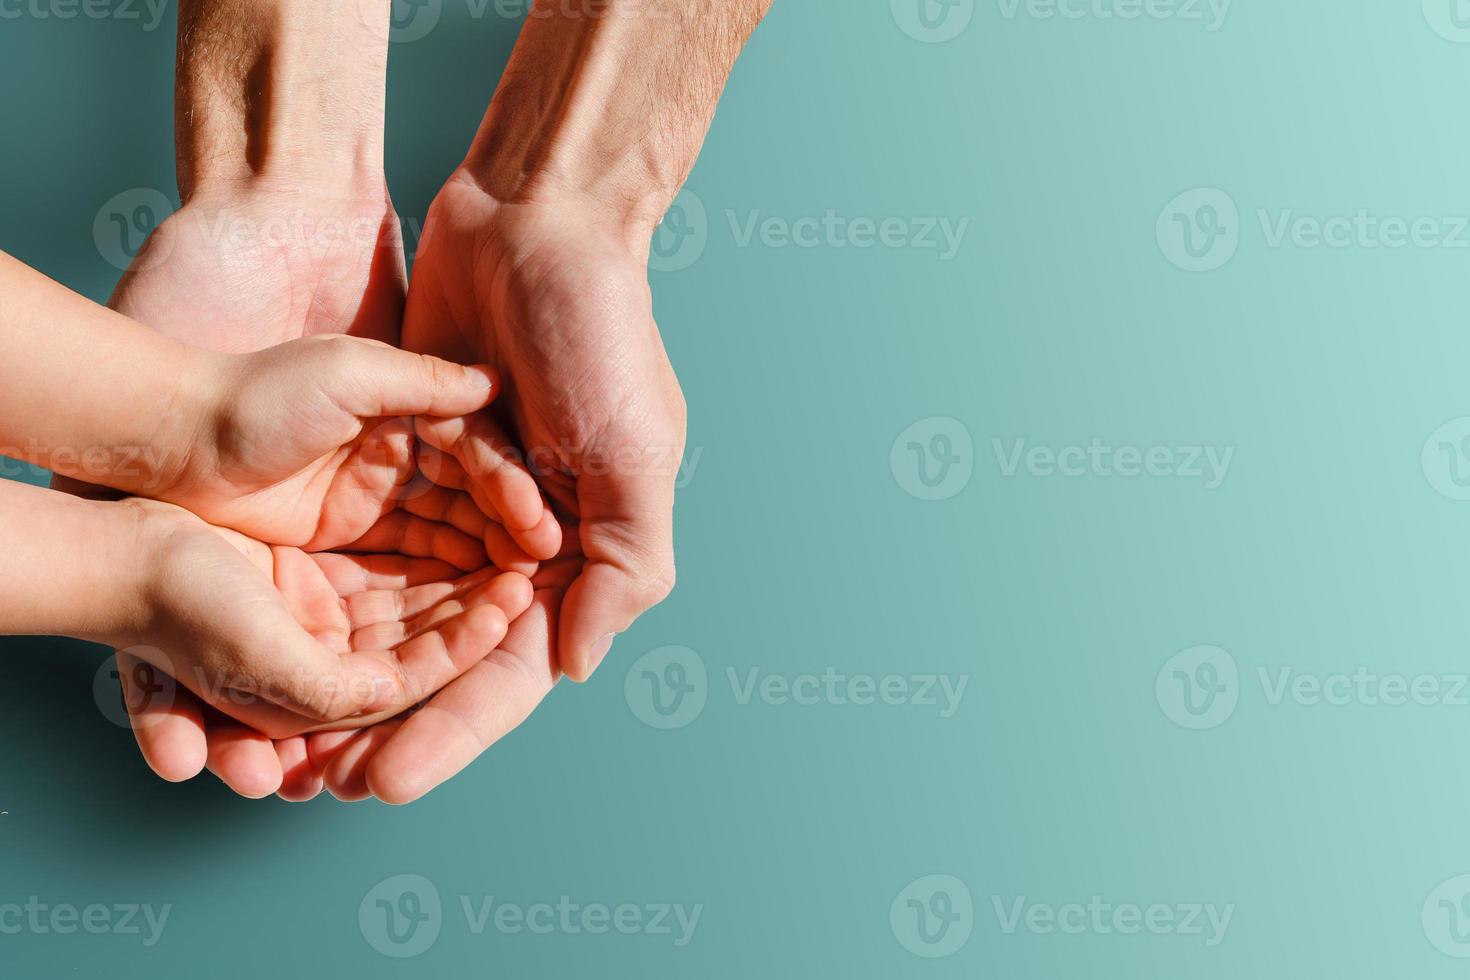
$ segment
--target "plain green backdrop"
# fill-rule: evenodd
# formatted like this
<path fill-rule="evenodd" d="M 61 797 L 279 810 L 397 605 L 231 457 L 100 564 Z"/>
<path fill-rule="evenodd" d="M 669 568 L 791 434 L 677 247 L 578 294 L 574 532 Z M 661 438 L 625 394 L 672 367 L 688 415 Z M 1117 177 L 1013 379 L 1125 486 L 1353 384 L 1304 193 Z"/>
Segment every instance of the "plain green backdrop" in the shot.
<path fill-rule="evenodd" d="M 529 722 L 453 781 L 411 807 L 240 800 L 208 775 L 178 787 L 152 777 L 115 715 L 103 650 L 59 640 L 6 640 L 0 662 L 0 977 L 358 977 L 1347 978 L 1463 976 L 1469 951 L 1470 743 L 1470 505 L 1463 501 L 1470 409 L 1470 125 L 1464 116 L 1470 13 L 1444 2 L 989 0 L 779 0 L 736 70 L 698 167 L 656 250 L 656 313 L 690 403 L 690 457 L 678 507 L 679 589 L 625 635 L 590 685 L 559 688 Z M 171 94 L 174 10 L 151 28 L 145 4 L 0 0 L 0 247 L 100 301 L 118 276 L 94 230 L 122 192 L 173 189 Z M 518 31 L 515 4 L 439 0 L 432 31 L 392 45 L 387 160 L 392 193 L 411 231 L 470 138 Z M 49 910 L 107 905 L 104 934 L 60 933 Z M 663 903 L 700 909 L 690 941 L 648 927 Z M 169 909 L 156 943 L 113 906 Z M 628 930 L 590 934 L 581 911 L 623 906 Z M 578 906 L 548 920 L 536 904 Z"/>

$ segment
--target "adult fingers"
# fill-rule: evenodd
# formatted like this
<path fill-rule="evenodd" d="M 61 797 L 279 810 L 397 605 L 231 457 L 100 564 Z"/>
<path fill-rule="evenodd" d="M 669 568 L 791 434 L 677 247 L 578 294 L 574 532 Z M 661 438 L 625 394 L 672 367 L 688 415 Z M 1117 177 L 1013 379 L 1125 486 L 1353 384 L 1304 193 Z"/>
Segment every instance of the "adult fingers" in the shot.
<path fill-rule="evenodd" d="M 392 804 L 411 803 L 459 772 L 490 746 L 522 723 L 552 689 L 559 676 L 553 662 L 554 627 L 560 594 L 557 590 L 537 591 L 530 608 L 513 622 L 509 633 L 494 652 L 447 686 L 411 716 L 368 759 L 364 773 L 367 787 L 382 801 Z"/>
<path fill-rule="evenodd" d="M 488 413 L 481 412 L 462 417 L 441 419 L 418 418 L 415 431 L 428 446 L 453 455 L 463 473 L 450 473 L 454 479 L 463 481 L 482 511 L 505 528 L 521 548 L 534 557 L 547 558 L 554 556 L 560 544 L 561 531 L 534 478 L 519 460 L 518 452 Z"/>
<path fill-rule="evenodd" d="M 394 717 L 360 733 L 335 752 L 324 773 L 324 783 L 333 796 L 342 801 L 355 802 L 372 796 L 366 780 L 366 770 L 369 761 L 382 745 L 386 744 L 403 723 Z"/>
<path fill-rule="evenodd" d="M 673 481 L 662 475 L 639 473 L 611 473 L 582 476 L 577 487 L 580 513 L 579 535 L 586 563 L 566 594 L 559 619 L 559 662 L 569 678 L 585 682 L 605 657 L 616 634 L 626 630 L 638 616 L 667 597 L 675 583 L 673 539 Z"/>

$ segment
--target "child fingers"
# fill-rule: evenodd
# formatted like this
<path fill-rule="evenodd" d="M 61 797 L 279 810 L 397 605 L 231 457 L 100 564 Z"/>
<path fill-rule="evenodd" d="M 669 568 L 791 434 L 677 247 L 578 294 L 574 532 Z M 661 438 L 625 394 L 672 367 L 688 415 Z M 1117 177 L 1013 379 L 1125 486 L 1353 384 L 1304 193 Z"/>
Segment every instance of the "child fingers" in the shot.
<path fill-rule="evenodd" d="M 281 786 L 283 778 L 280 760 L 270 739 L 255 731 L 212 712 L 207 722 L 208 748 L 207 768 L 239 795 L 254 799 L 270 796 Z"/>
<path fill-rule="evenodd" d="M 427 593 L 414 599 L 412 610 L 397 620 L 380 621 L 364 627 L 354 633 L 352 642 L 357 649 L 392 649 L 429 631 L 438 629 L 472 610 L 485 605 L 496 606 L 504 615 L 507 623 L 520 615 L 530 605 L 531 589 L 529 581 L 518 574 L 506 573 L 436 596 Z M 410 675 L 415 665 L 404 663 L 403 670 Z"/>
<path fill-rule="evenodd" d="M 397 508 L 379 520 L 359 539 L 348 546 L 351 550 L 374 553 L 396 553 L 412 557 L 433 558 L 446 562 L 463 571 L 474 571 L 486 564 L 485 549 L 480 541 L 449 525 L 431 521 Z"/>
<path fill-rule="evenodd" d="M 400 643 L 387 655 L 396 660 L 402 673 L 409 703 L 421 700 L 444 686 L 489 654 L 506 634 L 509 625 L 506 612 L 493 602 L 485 602 L 464 610 Z"/>
<path fill-rule="evenodd" d="M 467 476 L 471 490 L 488 513 L 497 514 L 508 529 L 519 530 L 534 528 L 540 521 L 545 507 L 539 488 L 531 474 L 518 460 L 518 451 L 488 414 L 481 412 L 472 415 L 445 419 L 420 418 L 416 420 L 416 432 L 423 441 L 456 457 Z"/>
<path fill-rule="evenodd" d="M 538 594 L 532 609 L 517 619 L 499 648 L 406 719 L 394 737 L 371 757 L 367 769 L 367 781 L 375 796 L 389 804 L 403 804 L 419 798 L 467 766 L 487 748 L 521 723 L 553 688 L 558 675 L 548 651 L 555 648 L 555 599 L 544 592 Z"/>
<path fill-rule="evenodd" d="M 275 794 L 287 802 L 306 802 L 318 796 L 323 788 L 323 775 L 315 768 L 308 755 L 305 737 L 297 736 L 276 741 L 274 745 L 283 773 L 283 780 Z"/>
<path fill-rule="evenodd" d="M 450 597 L 464 594 L 491 580 L 501 573 L 492 566 L 468 575 L 404 589 L 386 589 L 366 591 L 344 598 L 344 606 L 353 632 L 383 622 L 398 621 L 417 616 Z"/>
<path fill-rule="evenodd" d="M 435 559 L 410 557 L 396 554 L 352 555 L 332 553 L 319 553 L 311 556 L 319 565 L 328 581 L 342 599 L 369 590 L 403 589 L 457 577 L 462 572 L 449 563 Z"/>
<path fill-rule="evenodd" d="M 180 782 L 194 777 L 204 770 L 208 754 L 201 702 L 151 665 L 120 650 L 116 658 L 119 678 L 132 729 L 145 761 L 158 776 L 170 782 Z"/>
<path fill-rule="evenodd" d="M 409 490 L 400 500 L 399 506 L 410 514 L 435 522 L 451 526 L 473 538 L 481 537 L 489 520 L 469 494 L 435 485 L 426 478 L 420 477 L 414 481 Z"/>
<path fill-rule="evenodd" d="M 463 468 L 454 456 L 421 440 L 416 442 L 418 472 L 431 482 L 439 486 L 454 490 L 466 490 L 469 480 Z"/>
<path fill-rule="evenodd" d="M 555 557 L 561 549 L 563 540 L 563 529 L 549 507 L 544 507 L 541 517 L 535 525 L 527 529 L 515 529 L 510 532 L 519 545 L 530 555 L 543 560 Z"/>
<path fill-rule="evenodd" d="M 491 562 L 496 568 L 529 576 L 535 575 L 539 562 L 520 547 L 510 533 L 499 524 L 489 523 L 486 527 L 483 538 L 485 550 Z"/>

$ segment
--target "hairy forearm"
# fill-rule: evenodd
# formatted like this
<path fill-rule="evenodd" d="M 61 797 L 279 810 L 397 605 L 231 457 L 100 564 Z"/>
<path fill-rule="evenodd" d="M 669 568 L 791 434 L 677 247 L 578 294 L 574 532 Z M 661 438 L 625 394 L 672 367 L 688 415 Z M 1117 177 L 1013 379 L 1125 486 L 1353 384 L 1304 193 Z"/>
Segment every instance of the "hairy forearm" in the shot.
<path fill-rule="evenodd" d="M 88 501 L 59 492 L 0 480 L 0 510 L 9 518 L 0 524 L 0 548 L 8 558 L 0 569 L 0 634 L 62 635 L 111 644 L 125 643 L 145 629 L 149 618 L 143 572 L 144 520 L 131 504 Z"/>
<path fill-rule="evenodd" d="M 629 226 L 635 235 L 651 232 L 693 167 L 728 76 L 742 48 L 771 4 L 767 0 L 536 0 L 464 167 L 497 200 L 516 203 L 575 195 L 589 200 Z"/>
<path fill-rule="evenodd" d="M 284 184 L 357 188 L 370 192 L 382 185 L 382 142 L 390 3 L 380 0 L 180 0 L 175 120 L 180 190 L 185 201 L 198 192 L 231 187 L 256 178 L 280 178 Z"/>
<path fill-rule="evenodd" d="M 84 481 L 142 494 L 155 491 L 183 466 L 194 439 L 186 434 L 209 422 L 203 416 L 211 398 L 206 377 L 219 356 L 187 348 L 84 298 L 0 252 L 0 340 L 9 358 L 5 385 L 0 386 L 0 452 Z"/>

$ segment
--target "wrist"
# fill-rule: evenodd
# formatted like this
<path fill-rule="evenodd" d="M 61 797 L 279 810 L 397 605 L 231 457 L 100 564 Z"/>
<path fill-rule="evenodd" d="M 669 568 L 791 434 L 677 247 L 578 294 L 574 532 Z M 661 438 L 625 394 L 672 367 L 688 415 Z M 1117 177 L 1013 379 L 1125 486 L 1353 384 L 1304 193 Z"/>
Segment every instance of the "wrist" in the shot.
<path fill-rule="evenodd" d="M 87 541 L 85 565 L 97 581 L 91 589 L 81 587 L 86 577 L 80 577 L 72 594 L 83 599 L 68 634 L 121 649 L 145 643 L 156 633 L 158 614 L 158 580 L 164 569 L 159 561 L 160 545 L 170 530 L 163 512 L 177 509 L 133 498 L 116 501 L 76 501 L 79 512 L 71 518 L 78 532 L 84 528 Z"/>
<path fill-rule="evenodd" d="M 186 202 L 196 192 L 259 181 L 278 182 L 299 188 L 349 188 L 367 195 L 383 184 L 383 126 L 390 5 L 379 0 L 185 0 L 180 7 L 175 128 L 180 188 Z"/>
<path fill-rule="evenodd" d="M 219 436 L 227 416 L 230 366 L 239 355 L 226 355 L 186 346 L 167 377 L 169 389 L 164 398 L 165 409 L 159 414 L 160 426 L 142 454 L 145 459 L 146 480 L 113 484 L 131 493 L 159 499 L 170 499 L 188 488 L 197 474 L 210 472 L 219 456 Z"/>
<path fill-rule="evenodd" d="M 493 199 L 510 204 L 573 200 L 621 225 L 642 249 L 693 167 L 725 82 L 741 48 L 769 6 L 769 0 L 610 0 L 597 4 L 567 4 L 558 0 L 536 0 L 490 107 L 462 167 Z"/>

